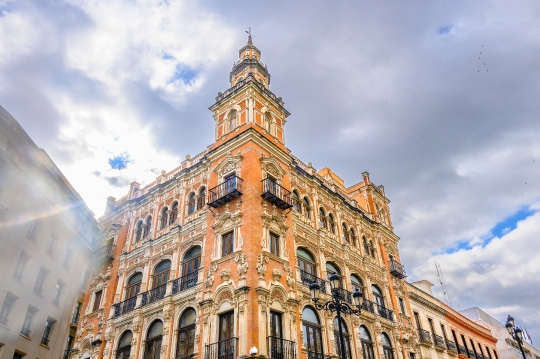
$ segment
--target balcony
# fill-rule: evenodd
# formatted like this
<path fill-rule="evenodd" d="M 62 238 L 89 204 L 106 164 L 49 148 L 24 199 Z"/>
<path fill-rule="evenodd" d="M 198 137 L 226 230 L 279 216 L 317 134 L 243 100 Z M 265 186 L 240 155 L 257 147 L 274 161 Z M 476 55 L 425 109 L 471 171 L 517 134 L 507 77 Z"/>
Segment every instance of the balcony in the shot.
<path fill-rule="evenodd" d="M 366 299 L 363 299 L 362 306 L 362 310 L 365 311 L 375 314 L 375 310 L 376 304 Z"/>
<path fill-rule="evenodd" d="M 468 356 L 471 358 L 476 358 L 476 354 L 474 350 L 468 349 Z"/>
<path fill-rule="evenodd" d="M 142 293 L 142 297 L 141 306 L 144 306 L 155 302 L 160 300 L 164 298 L 166 291 L 166 289 L 167 285 L 165 284 L 160 286 L 159 286 L 149 291 Z"/>
<path fill-rule="evenodd" d="M 467 355 L 467 351 L 465 347 L 461 345 L 459 345 L 458 348 L 458 353 L 463 355 Z"/>
<path fill-rule="evenodd" d="M 390 273 L 396 277 L 402 279 L 406 277 L 407 276 L 405 271 L 404 266 L 399 263 L 392 258 L 390 260 Z"/>
<path fill-rule="evenodd" d="M 137 297 L 133 297 L 121 302 L 113 305 L 114 311 L 113 318 L 116 318 L 122 315 L 130 312 L 133 311 L 136 305 Z"/>
<path fill-rule="evenodd" d="M 300 270 L 300 274 L 301 280 L 304 285 L 309 287 L 312 283 L 316 283 L 319 284 L 320 288 L 320 292 L 327 294 L 331 294 L 327 290 L 326 281 L 311 274 L 302 270 Z"/>
<path fill-rule="evenodd" d="M 277 337 L 269 336 L 268 338 L 267 336 L 268 354 L 270 359 L 297 359 L 296 350 L 296 342 L 283 339 Z"/>
<path fill-rule="evenodd" d="M 242 195 L 242 184 L 243 180 L 236 176 L 232 176 L 225 181 L 221 184 L 209 190 L 209 195 L 207 203 L 210 207 L 216 208 Z"/>
<path fill-rule="evenodd" d="M 331 359 L 332 357 L 332 356 L 321 353 L 309 351 L 307 353 L 307 358 L 310 359 Z"/>
<path fill-rule="evenodd" d="M 347 303 L 351 305 L 354 305 L 352 293 L 342 288 L 337 288 L 336 291 L 340 300 Z"/>
<path fill-rule="evenodd" d="M 440 349 L 446 349 L 446 344 L 444 338 L 438 335 L 434 334 L 433 334 L 435 346 Z"/>
<path fill-rule="evenodd" d="M 238 355 L 236 355 L 238 343 L 238 338 L 233 337 L 228 339 L 227 339 L 214 343 L 205 346 L 205 350 L 204 359 L 236 359 Z"/>
<path fill-rule="evenodd" d="M 93 252 L 92 257 L 92 264 L 95 266 L 100 266 L 107 262 L 112 260 L 114 257 L 114 251 L 116 247 L 116 246 L 111 243 Z"/>
<path fill-rule="evenodd" d="M 457 353 L 458 351 L 456 344 L 456 343 L 450 340 L 446 340 L 446 346 L 448 351 L 451 352 Z"/>
<path fill-rule="evenodd" d="M 378 313 L 380 317 L 387 319 L 387 320 L 394 321 L 394 316 L 393 311 L 386 308 L 382 306 L 378 305 Z"/>
<path fill-rule="evenodd" d="M 172 293 L 173 295 L 185 290 L 189 289 L 193 287 L 197 284 L 198 280 L 198 272 L 194 272 L 186 275 L 174 280 L 172 286 Z"/>
<path fill-rule="evenodd" d="M 291 192 L 286 189 L 280 185 L 270 178 L 267 178 L 261 181 L 262 185 L 262 197 L 273 204 L 282 209 L 287 209 L 293 206 L 291 199 Z"/>
<path fill-rule="evenodd" d="M 431 334 L 427 331 L 422 329 L 418 329 L 419 339 L 420 343 L 423 344 L 427 344 L 431 345 L 433 342 L 431 338 Z"/>
<path fill-rule="evenodd" d="M 76 327 L 79 319 L 79 311 L 77 310 L 73 315 L 71 319 L 70 326 L 72 326 Z"/>

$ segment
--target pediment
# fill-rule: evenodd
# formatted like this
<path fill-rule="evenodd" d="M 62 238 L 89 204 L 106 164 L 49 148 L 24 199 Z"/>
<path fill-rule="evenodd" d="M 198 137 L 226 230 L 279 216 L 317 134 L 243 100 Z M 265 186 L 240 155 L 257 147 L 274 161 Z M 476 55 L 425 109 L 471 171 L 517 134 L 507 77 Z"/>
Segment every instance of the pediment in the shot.
<path fill-rule="evenodd" d="M 230 155 L 228 157 L 223 160 L 220 164 L 215 167 L 213 171 L 220 176 L 222 176 L 226 174 L 236 170 L 240 168 L 240 164 L 243 159 L 243 156 L 239 155 L 234 156 Z"/>

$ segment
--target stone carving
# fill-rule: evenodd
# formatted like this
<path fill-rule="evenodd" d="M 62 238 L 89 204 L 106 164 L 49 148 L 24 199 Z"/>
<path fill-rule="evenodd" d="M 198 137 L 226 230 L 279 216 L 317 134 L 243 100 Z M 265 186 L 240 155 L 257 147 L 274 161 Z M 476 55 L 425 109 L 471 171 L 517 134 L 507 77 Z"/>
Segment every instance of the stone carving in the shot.
<path fill-rule="evenodd" d="M 210 267 L 207 274 L 207 279 L 205 280 L 205 284 L 207 288 L 211 287 L 212 286 L 214 281 L 214 277 L 213 275 L 214 273 L 217 269 L 217 264 L 215 263 L 210 266 Z"/>
<path fill-rule="evenodd" d="M 262 253 L 259 253 L 258 258 L 257 264 L 256 265 L 257 271 L 260 277 L 262 277 L 265 275 L 266 271 L 266 267 L 264 263 L 268 263 L 269 260 L 268 259 L 266 255 Z"/>
<path fill-rule="evenodd" d="M 224 281 L 228 281 L 230 278 L 230 270 L 226 269 L 224 270 L 222 270 L 220 274 L 222 280 Z"/>
<path fill-rule="evenodd" d="M 238 263 L 237 270 L 240 275 L 243 276 L 245 275 L 249 266 L 246 259 L 246 255 L 245 254 L 241 252 L 237 252 L 237 253 L 234 258 L 234 261 Z"/>
<path fill-rule="evenodd" d="M 282 275 L 281 276 L 281 271 L 278 269 L 273 269 L 272 273 L 272 277 L 275 282 L 276 280 L 276 282 L 280 280 Z"/>

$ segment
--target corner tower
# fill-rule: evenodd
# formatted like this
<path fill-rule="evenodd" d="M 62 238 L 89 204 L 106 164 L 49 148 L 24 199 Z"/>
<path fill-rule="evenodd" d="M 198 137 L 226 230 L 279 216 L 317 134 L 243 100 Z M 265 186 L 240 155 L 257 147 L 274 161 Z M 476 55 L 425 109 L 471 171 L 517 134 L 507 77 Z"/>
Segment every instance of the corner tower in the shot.
<path fill-rule="evenodd" d="M 267 67 L 261 60 L 261 52 L 253 43 L 251 35 L 249 34 L 247 44 L 239 50 L 239 59 L 234 63 L 230 76 L 231 87 L 224 92 L 219 92 L 215 102 L 209 109 L 213 112 L 214 118 L 216 124 L 215 133 L 216 144 L 219 145 L 220 141 L 225 141 L 252 127 L 266 136 L 272 137 L 273 142 L 284 146 L 285 142 L 284 129 L 286 119 L 290 114 L 285 108 L 281 97 L 277 97 L 269 88 L 270 82 L 270 75 Z"/>

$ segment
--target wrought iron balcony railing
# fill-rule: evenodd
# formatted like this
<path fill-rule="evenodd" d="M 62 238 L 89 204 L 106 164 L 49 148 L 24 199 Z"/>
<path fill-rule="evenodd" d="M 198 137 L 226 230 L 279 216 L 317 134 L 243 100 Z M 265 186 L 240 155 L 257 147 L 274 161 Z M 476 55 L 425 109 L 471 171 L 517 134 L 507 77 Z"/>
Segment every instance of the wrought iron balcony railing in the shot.
<path fill-rule="evenodd" d="M 430 332 L 427 331 L 423 329 L 418 329 L 419 339 L 421 343 L 433 343 Z"/>
<path fill-rule="evenodd" d="M 197 284 L 198 278 L 198 271 L 191 273 L 174 280 L 172 286 L 172 293 L 173 295 L 193 287 Z"/>
<path fill-rule="evenodd" d="M 376 312 L 375 313 L 376 304 L 373 302 L 366 299 L 363 299 L 362 308 L 362 310 L 375 314 Z"/>
<path fill-rule="evenodd" d="M 456 343 L 450 340 L 446 340 L 446 344 L 447 350 L 453 352 L 457 353 L 458 351 L 456 344 Z"/>
<path fill-rule="evenodd" d="M 352 305 L 354 304 L 353 299 L 353 293 L 350 292 L 342 288 L 337 288 L 336 291 L 339 297 L 339 299 L 347 303 Z"/>
<path fill-rule="evenodd" d="M 165 284 L 160 286 L 159 286 L 149 291 L 142 293 L 142 297 L 141 306 L 145 306 L 145 305 L 153 303 L 160 300 L 164 298 L 166 291 L 166 289 L 167 285 Z"/>
<path fill-rule="evenodd" d="M 302 270 L 300 270 L 300 274 L 302 283 L 303 284 L 309 287 L 312 283 L 318 283 L 320 287 L 320 291 L 323 293 L 329 293 L 327 290 L 326 281 L 309 273 Z"/>
<path fill-rule="evenodd" d="M 446 346 L 444 338 L 436 334 L 433 334 L 435 346 L 442 348 L 445 348 Z"/>
<path fill-rule="evenodd" d="M 207 204 L 212 207 L 216 208 L 242 195 L 242 184 L 243 180 L 236 176 L 232 176 L 225 181 L 221 184 L 209 190 L 209 194 Z"/>
<path fill-rule="evenodd" d="M 468 349 L 468 356 L 471 358 L 476 358 L 476 354 L 474 350 L 470 349 Z"/>
<path fill-rule="evenodd" d="M 330 359 L 333 358 L 329 355 L 324 355 L 326 354 L 310 351 L 308 351 L 307 354 L 307 358 L 310 359 Z"/>
<path fill-rule="evenodd" d="M 268 353 L 270 359 L 297 359 L 296 348 L 296 342 L 283 339 L 277 337 L 269 336 L 267 337 Z"/>
<path fill-rule="evenodd" d="M 394 321 L 394 315 L 393 311 L 387 308 L 380 305 L 377 305 L 378 309 L 378 313 L 380 317 L 384 318 L 391 321 Z"/>
<path fill-rule="evenodd" d="M 466 350 L 465 346 L 461 345 L 458 345 L 458 353 L 463 355 L 467 355 L 467 350 Z"/>
<path fill-rule="evenodd" d="M 401 279 L 406 277 L 407 276 L 403 265 L 399 263 L 392 258 L 390 260 L 390 273 L 396 277 Z"/>
<path fill-rule="evenodd" d="M 122 315 L 130 312 L 133 311 L 136 305 L 137 297 L 132 297 L 122 302 L 115 304 L 113 304 L 114 310 L 113 318 L 115 318 Z"/>
<path fill-rule="evenodd" d="M 227 339 L 214 343 L 205 346 L 205 359 L 236 359 L 237 355 L 236 355 L 238 343 L 238 338 L 234 337 Z"/>
<path fill-rule="evenodd" d="M 282 209 L 287 209 L 293 206 L 291 198 L 291 192 L 280 185 L 270 178 L 267 178 L 261 181 L 262 185 L 262 197 Z"/>
<path fill-rule="evenodd" d="M 100 265 L 113 259 L 114 257 L 114 251 L 116 247 L 116 246 L 111 243 L 110 243 L 93 252 L 92 257 L 92 263 L 95 265 Z"/>
<path fill-rule="evenodd" d="M 79 310 L 77 310 L 73 315 L 71 319 L 70 325 L 74 325 L 76 326 L 78 322 L 79 318 Z"/>

